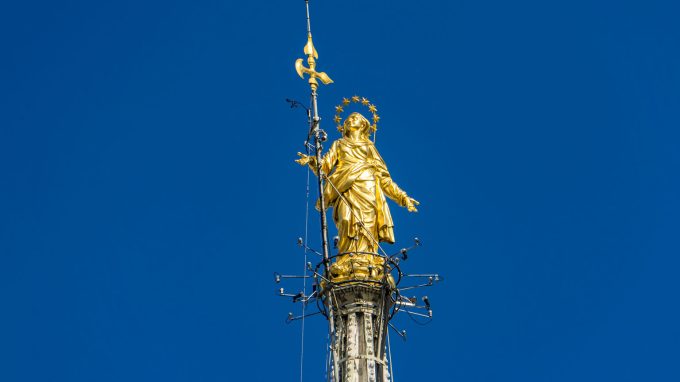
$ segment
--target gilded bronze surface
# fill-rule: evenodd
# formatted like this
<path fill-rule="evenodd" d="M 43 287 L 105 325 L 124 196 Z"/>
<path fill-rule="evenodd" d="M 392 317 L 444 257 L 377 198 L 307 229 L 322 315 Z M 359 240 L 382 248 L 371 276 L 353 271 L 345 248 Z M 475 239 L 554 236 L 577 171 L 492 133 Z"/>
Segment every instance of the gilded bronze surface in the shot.
<path fill-rule="evenodd" d="M 333 208 L 333 217 L 338 233 L 338 251 L 340 255 L 331 268 L 331 275 L 334 281 L 382 278 L 384 265 L 382 258 L 377 255 L 379 242 L 394 243 L 393 223 L 386 197 L 391 199 L 412 212 L 416 212 L 417 201 L 406 194 L 392 179 L 385 163 L 379 154 L 374 144 L 369 138 L 375 127 L 361 113 L 351 113 L 341 126 L 342 137 L 334 142 L 322 158 L 321 170 L 326 182 L 324 189 L 324 196 L 327 206 Z M 302 165 L 308 165 L 316 174 L 317 168 L 316 157 L 298 153 L 300 157 L 296 162 Z M 357 102 L 363 101 L 357 97 Z"/>
<path fill-rule="evenodd" d="M 304 48 L 304 52 L 307 57 L 307 61 L 309 68 L 305 67 L 302 63 L 304 59 L 296 59 L 295 66 L 296 71 L 301 78 L 304 78 L 304 74 L 308 74 L 309 78 L 308 82 L 313 91 L 318 87 L 317 77 L 326 85 L 333 83 L 329 76 L 324 72 L 316 72 L 316 59 L 318 59 L 318 54 L 313 44 L 311 33 L 308 33 L 308 40 Z"/>
<path fill-rule="evenodd" d="M 368 99 L 364 97 L 360 97 L 355 95 L 351 99 L 345 98 L 342 99 L 342 104 L 335 107 L 336 113 L 334 121 L 337 125 L 338 131 L 343 132 L 343 125 L 339 123 L 343 120 L 342 119 L 341 115 L 344 111 L 344 108 L 351 103 L 359 103 L 367 107 L 372 114 L 373 124 L 370 128 L 373 133 L 377 130 L 377 123 L 380 118 L 377 113 L 377 107 L 371 103 Z"/>

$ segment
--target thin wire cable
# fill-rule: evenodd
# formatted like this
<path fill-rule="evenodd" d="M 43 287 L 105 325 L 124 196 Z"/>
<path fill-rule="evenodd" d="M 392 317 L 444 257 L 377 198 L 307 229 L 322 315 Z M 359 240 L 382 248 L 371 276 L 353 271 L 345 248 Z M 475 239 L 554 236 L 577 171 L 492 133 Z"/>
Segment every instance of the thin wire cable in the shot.
<path fill-rule="evenodd" d="M 330 376 L 329 372 L 330 364 L 330 334 L 329 332 L 327 339 L 327 344 L 326 342 L 327 347 L 326 356 L 326 376 L 327 382 L 330 381 Z"/>
<path fill-rule="evenodd" d="M 416 319 L 412 313 L 406 310 L 402 310 L 407 313 L 408 317 L 415 323 L 420 326 L 425 326 L 431 323 L 434 320 L 431 318 L 427 319 L 423 321 Z"/>
<path fill-rule="evenodd" d="M 389 359 L 390 377 L 390 382 L 394 382 L 394 376 L 393 369 L 392 364 L 393 366 L 391 350 L 390 338 L 389 327 L 387 330 L 387 339 L 388 355 Z"/>
<path fill-rule="evenodd" d="M 303 266 L 304 270 L 304 276 L 307 276 L 307 272 L 308 232 L 309 210 L 310 181 L 310 170 L 308 166 L 307 170 L 306 197 L 305 229 L 304 240 L 304 262 Z M 303 382 L 304 352 L 305 317 L 305 312 L 307 303 L 303 301 L 302 306 L 301 331 L 301 344 L 300 367 L 300 382 Z M 303 295 L 306 296 L 306 277 L 303 277 Z"/>

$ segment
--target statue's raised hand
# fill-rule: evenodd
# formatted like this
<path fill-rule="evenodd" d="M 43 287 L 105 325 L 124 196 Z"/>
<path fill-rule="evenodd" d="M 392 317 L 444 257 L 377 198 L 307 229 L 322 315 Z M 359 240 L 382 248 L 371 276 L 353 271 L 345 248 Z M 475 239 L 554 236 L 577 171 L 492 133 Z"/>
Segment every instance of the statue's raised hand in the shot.
<path fill-rule="evenodd" d="M 316 163 L 316 157 L 307 155 L 299 152 L 297 154 L 300 158 L 294 161 L 296 162 L 303 166 L 307 165 L 308 164 L 313 167 L 315 167 Z"/>
<path fill-rule="evenodd" d="M 416 207 L 414 207 L 420 204 L 417 200 L 416 200 L 410 197 L 406 197 L 405 206 L 409 212 L 416 212 L 418 211 Z"/>

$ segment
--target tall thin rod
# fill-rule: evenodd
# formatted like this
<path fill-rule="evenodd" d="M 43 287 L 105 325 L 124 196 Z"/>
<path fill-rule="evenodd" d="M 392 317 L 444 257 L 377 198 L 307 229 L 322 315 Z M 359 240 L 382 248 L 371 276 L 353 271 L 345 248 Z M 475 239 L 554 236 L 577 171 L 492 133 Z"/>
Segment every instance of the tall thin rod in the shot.
<path fill-rule="evenodd" d="M 308 62 L 311 70 L 309 83 L 311 88 L 310 103 L 312 115 L 310 122 L 310 130 L 314 137 L 316 164 L 316 171 L 318 178 L 318 187 L 320 210 L 320 215 L 323 263 L 324 263 L 324 275 L 326 280 L 330 279 L 330 258 L 328 242 L 328 232 L 326 210 L 326 203 L 324 195 L 324 177 L 322 165 L 322 142 L 326 140 L 326 133 L 319 126 L 320 118 L 318 114 L 317 99 L 317 83 L 315 77 L 317 74 L 314 70 L 314 60 L 315 52 L 311 43 L 311 26 L 309 6 L 309 0 L 305 0 L 308 38 L 308 45 L 312 49 L 304 51 L 308 56 Z M 333 296 L 328 292 L 325 303 L 328 307 L 329 335 L 330 335 L 332 364 L 332 377 L 328 377 L 335 382 L 337 378 L 338 367 L 336 353 L 335 323 L 333 311 Z"/>
<path fill-rule="evenodd" d="M 315 150 L 318 180 L 318 188 L 320 207 L 321 237 L 322 239 L 322 251 L 324 266 L 324 275 L 326 279 L 330 279 L 330 266 L 328 240 L 328 232 L 326 210 L 326 206 L 324 194 L 324 176 L 322 166 L 322 135 L 323 133 L 319 127 L 319 123 L 320 119 L 318 115 L 317 100 L 317 94 L 315 89 L 312 89 L 311 96 L 311 101 L 313 117 L 312 120 L 315 144 Z M 331 339 L 331 348 L 333 367 L 332 373 L 333 375 L 332 380 L 336 380 L 337 368 L 337 360 L 335 355 L 336 349 L 336 342 L 334 330 L 335 326 L 332 304 L 332 297 L 329 293 L 327 296 L 329 328 L 329 332 Z"/>
<path fill-rule="evenodd" d="M 306 7 L 306 11 L 307 29 L 308 35 L 311 34 L 311 27 L 310 18 L 309 5 L 309 1 L 307 0 L 305 0 Z"/>

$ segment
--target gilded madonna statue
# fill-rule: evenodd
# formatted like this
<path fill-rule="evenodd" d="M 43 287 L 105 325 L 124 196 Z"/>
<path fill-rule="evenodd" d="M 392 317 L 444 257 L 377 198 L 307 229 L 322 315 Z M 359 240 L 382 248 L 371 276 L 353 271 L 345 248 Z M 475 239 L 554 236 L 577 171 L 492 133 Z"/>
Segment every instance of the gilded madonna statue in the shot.
<path fill-rule="evenodd" d="M 359 113 L 351 113 L 339 127 L 343 136 L 334 142 L 322 158 L 321 168 L 326 177 L 324 192 L 326 207 L 333 207 L 333 219 L 338 231 L 338 259 L 331 269 L 331 273 L 334 278 L 367 277 L 378 277 L 382 272 L 383 259 L 378 256 L 378 243 L 383 242 L 393 244 L 395 241 L 393 229 L 394 225 L 386 199 L 388 197 L 411 212 L 416 212 L 419 202 L 407 195 L 392 179 L 386 165 L 369 137 L 377 125 L 371 125 L 365 117 Z M 302 165 L 308 165 L 315 173 L 317 168 L 316 157 L 298 153 L 300 157 L 296 162 Z"/>

